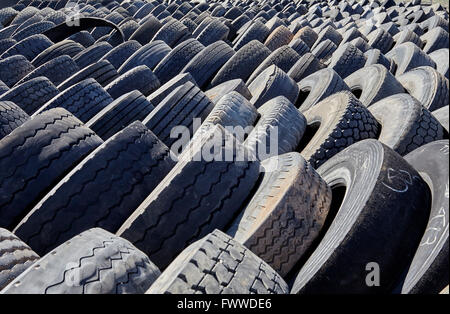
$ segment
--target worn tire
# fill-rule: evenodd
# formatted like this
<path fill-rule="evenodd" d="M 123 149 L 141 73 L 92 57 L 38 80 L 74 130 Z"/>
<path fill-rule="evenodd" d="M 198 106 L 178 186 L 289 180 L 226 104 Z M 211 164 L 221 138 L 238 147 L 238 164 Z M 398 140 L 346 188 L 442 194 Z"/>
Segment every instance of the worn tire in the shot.
<path fill-rule="evenodd" d="M 205 91 L 205 95 L 215 104 L 224 96 L 229 93 L 235 91 L 242 95 L 248 100 L 249 100 L 253 97 L 248 88 L 245 84 L 241 79 L 236 79 L 234 80 L 230 80 Z"/>
<path fill-rule="evenodd" d="M 446 48 L 448 49 L 449 45 L 449 33 L 440 27 L 436 27 L 420 37 L 421 40 L 423 44 L 423 49 L 422 47 L 423 52 L 429 54 L 439 49 Z"/>
<path fill-rule="evenodd" d="M 43 51 L 53 45 L 53 43 L 46 36 L 42 35 L 33 35 L 17 43 L 12 46 L 1 55 L 0 58 L 6 58 L 10 56 L 17 55 L 23 55 L 27 60 L 31 61 L 38 55 Z"/>
<path fill-rule="evenodd" d="M 0 60 L 0 80 L 6 84 L 10 88 L 20 80 L 35 69 L 35 68 L 24 56 L 18 55 L 16 56 L 12 56 L 2 60 Z"/>
<path fill-rule="evenodd" d="M 435 62 L 418 47 L 414 44 L 410 42 L 406 42 L 394 48 L 386 54 L 386 57 L 394 61 L 396 65 L 395 76 L 398 76 L 413 69 L 417 67 L 424 66 L 429 66 L 435 69 L 436 65 Z"/>
<path fill-rule="evenodd" d="M 125 41 L 125 42 L 112 49 L 98 60 L 106 60 L 110 62 L 118 70 L 124 62 L 132 55 L 142 47 L 140 43 L 136 41 Z"/>
<path fill-rule="evenodd" d="M 449 124 L 449 105 L 442 107 L 439 109 L 432 112 L 432 114 L 439 122 L 444 128 L 447 132 L 448 133 L 450 133 Z"/>
<path fill-rule="evenodd" d="M 29 115 L 25 112 L 18 106 L 12 102 L 8 101 L 0 101 L 0 140 L 9 134 L 15 129 L 21 125 L 29 119 Z"/>
<path fill-rule="evenodd" d="M 83 46 L 71 40 L 64 40 L 51 46 L 43 51 L 32 60 L 33 66 L 38 67 L 51 60 L 55 58 L 63 55 L 67 55 L 73 58 L 78 54 L 84 50 Z"/>
<path fill-rule="evenodd" d="M 435 62 L 437 71 L 448 79 L 449 79 L 449 51 L 448 47 L 443 49 L 439 49 L 429 54 L 429 57 Z"/>
<path fill-rule="evenodd" d="M 332 69 L 341 76 L 342 79 L 344 79 L 351 74 L 364 67 L 366 59 L 363 53 L 358 49 L 350 43 L 345 44 L 340 46 L 333 54 L 331 58 L 330 63 L 328 67 Z"/>
<path fill-rule="evenodd" d="M 299 82 L 304 78 L 319 70 L 323 69 L 326 66 L 320 62 L 313 54 L 308 52 L 301 57 L 292 67 L 287 74 L 291 77 L 294 81 Z"/>

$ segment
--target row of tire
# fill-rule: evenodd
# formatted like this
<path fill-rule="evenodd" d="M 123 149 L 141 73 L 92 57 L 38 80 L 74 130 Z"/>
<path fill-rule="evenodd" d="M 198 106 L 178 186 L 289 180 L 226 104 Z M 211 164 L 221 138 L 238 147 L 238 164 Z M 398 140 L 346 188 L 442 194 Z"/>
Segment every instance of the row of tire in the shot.
<path fill-rule="evenodd" d="M 448 98 L 448 12 L 439 5 L 421 5 L 419 1 L 396 4 L 391 1 L 212 1 L 197 3 L 182 1 L 20 1 L 13 7 L 0 10 L 0 225 L 0 284 L 3 293 L 439 293 L 448 283 Z M 380 285 L 367 285 L 367 265 L 378 264 L 382 280 Z M 172 131 L 179 125 L 189 129 L 194 139 L 173 137 Z M 218 146 L 212 159 L 195 160 L 189 157 Z M 239 138 L 227 132 L 229 126 L 255 129 Z M 275 155 L 268 144 L 276 131 Z M 223 138 L 232 140 L 231 148 L 223 144 Z M 200 118 L 201 128 L 196 128 L 194 118 Z M 220 159 L 228 153 L 232 160 Z"/>

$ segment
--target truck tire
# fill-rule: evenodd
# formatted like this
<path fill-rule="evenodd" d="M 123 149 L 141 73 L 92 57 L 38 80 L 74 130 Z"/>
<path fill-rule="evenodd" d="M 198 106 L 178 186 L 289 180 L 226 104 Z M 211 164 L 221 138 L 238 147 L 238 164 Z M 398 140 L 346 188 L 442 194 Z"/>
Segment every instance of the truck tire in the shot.
<path fill-rule="evenodd" d="M 35 68 L 25 57 L 21 55 L 13 56 L 0 60 L 0 80 L 6 84 L 10 88 L 20 80 L 35 69 Z"/>
<path fill-rule="evenodd" d="M 15 129 L 21 125 L 29 119 L 29 115 L 22 110 L 22 109 L 12 102 L 8 101 L 0 101 L 0 140 L 9 134 Z"/>

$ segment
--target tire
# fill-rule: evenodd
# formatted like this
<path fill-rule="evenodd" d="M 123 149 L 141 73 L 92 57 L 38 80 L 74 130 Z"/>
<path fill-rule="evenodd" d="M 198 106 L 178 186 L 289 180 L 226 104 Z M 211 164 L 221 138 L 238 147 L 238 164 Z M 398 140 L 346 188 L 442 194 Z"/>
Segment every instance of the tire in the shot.
<path fill-rule="evenodd" d="M 79 69 L 75 62 L 68 55 L 64 55 L 56 58 L 38 67 L 28 74 L 14 85 L 17 86 L 25 82 L 35 78 L 43 76 L 48 78 L 53 84 L 58 85 L 68 78 L 74 74 L 79 71 Z"/>
<path fill-rule="evenodd" d="M 321 240 L 298 274 L 290 293 L 310 294 L 325 293 L 331 294 L 346 293 L 360 294 L 389 292 L 419 243 L 424 230 L 429 213 L 428 204 L 430 197 L 427 185 L 409 164 L 397 154 L 376 140 L 366 140 L 353 145 L 332 158 L 316 171 L 328 183 L 333 193 L 333 200 L 329 216 L 333 221 L 328 221 Z M 374 269 L 374 262 L 378 264 L 384 275 L 379 285 L 371 286 L 366 283 L 367 271 Z M 355 271 L 348 272 L 349 267 Z"/>
<path fill-rule="evenodd" d="M 345 83 L 339 75 L 333 70 L 328 68 L 324 68 L 313 73 L 300 81 L 298 84 L 300 92 L 295 106 L 303 113 L 324 99 L 340 91 L 350 91 L 349 87 Z"/>
<path fill-rule="evenodd" d="M 239 210 L 240 205 L 247 197 L 258 178 L 259 168 L 259 161 L 207 161 L 203 157 L 198 161 L 194 161 L 187 156 L 180 159 L 173 169 L 122 226 L 117 234 L 129 240 L 146 253 L 152 256 L 152 260 L 162 269 L 166 268 L 177 255 L 190 244 L 206 235 L 215 229 L 220 229 L 225 227 Z M 211 144 L 216 145 L 222 143 L 222 139 L 212 136 L 215 133 L 208 133 L 198 139 L 199 143 L 198 149 L 203 149 Z M 237 153 L 245 153 L 245 149 L 239 142 L 235 142 L 236 148 L 232 150 L 234 160 Z M 214 156 L 218 153 L 225 153 L 226 147 L 217 146 L 219 151 L 214 151 Z M 226 136 L 233 136 L 217 125 L 214 130 L 225 132 Z"/>
<path fill-rule="evenodd" d="M 449 22 L 441 17 L 437 15 L 435 15 L 424 21 L 419 24 L 422 29 L 423 29 L 424 33 L 430 31 L 435 28 L 440 27 L 447 31 L 449 30 Z"/>
<path fill-rule="evenodd" d="M 369 110 L 381 125 L 381 131 L 379 135 L 378 140 L 392 149 L 402 156 L 406 155 L 421 146 L 431 142 L 443 139 L 445 131 L 438 121 L 432 115 L 429 111 L 425 108 L 415 99 L 407 94 L 398 94 L 386 98 L 372 105 Z"/>
<path fill-rule="evenodd" d="M 265 170 L 261 181 L 257 186 L 248 204 L 227 232 L 236 241 L 242 244 L 266 262 L 284 278 L 290 272 L 308 249 L 318 235 L 325 221 L 331 202 L 331 191 L 328 186 L 308 163 L 297 153 L 293 152 L 270 158 L 260 164 Z"/>
<path fill-rule="evenodd" d="M 91 78 L 95 79 L 101 86 L 105 86 L 115 80 L 118 76 L 116 69 L 106 60 L 101 60 L 90 65 L 77 72 L 68 78 L 59 85 L 58 84 L 58 88 L 61 92 L 82 81 L 86 79 Z"/>
<path fill-rule="evenodd" d="M 300 39 L 308 45 L 311 50 L 312 48 L 316 42 L 318 37 L 317 33 L 310 27 L 308 26 L 306 26 L 301 29 L 294 35 L 293 40 L 298 39 Z"/>
<path fill-rule="evenodd" d="M 125 94 L 134 90 L 138 90 L 139 91 L 146 96 L 150 95 L 154 91 L 160 87 L 160 82 L 156 76 L 147 66 L 143 65 L 144 66 L 139 66 L 123 74 L 113 81 L 106 86 L 105 89 L 111 96 L 112 98 L 116 99 Z"/>
<path fill-rule="evenodd" d="M 187 27 L 177 20 L 174 20 L 163 25 L 155 35 L 151 41 L 161 40 L 165 42 L 169 47 L 173 48 L 177 43 L 184 35 L 188 34 L 188 30 Z"/>
<path fill-rule="evenodd" d="M 116 69 L 119 69 L 124 62 L 137 51 L 143 46 L 136 41 L 126 41 L 111 50 L 98 60 L 105 60 L 109 61 Z"/>
<path fill-rule="evenodd" d="M 450 132 L 449 127 L 449 105 L 442 107 L 439 109 L 432 112 L 432 114 L 439 122 L 447 132 L 448 133 Z"/>
<path fill-rule="evenodd" d="M 251 83 L 248 88 L 252 96 L 250 102 L 257 108 L 261 107 L 266 102 L 278 96 L 285 96 L 291 103 L 295 104 L 299 93 L 299 88 L 296 82 L 275 65 L 272 65 L 267 68 L 257 77 Z"/>
<path fill-rule="evenodd" d="M 349 92 L 345 91 L 334 94 L 322 101 L 304 113 L 308 126 L 298 148 L 303 157 L 316 169 L 325 162 L 347 147 L 361 140 L 378 137 L 379 131 L 379 124 L 369 111 L 359 101 L 354 95 Z"/>
<path fill-rule="evenodd" d="M 346 77 L 344 81 L 353 93 L 361 102 L 364 106 L 368 107 L 384 98 L 397 94 L 404 93 L 405 91 L 401 83 L 381 64 L 376 64 L 372 65 L 366 66 Z"/>
<path fill-rule="evenodd" d="M 430 216 L 425 232 L 423 235 L 421 242 L 409 267 L 406 277 L 402 283 L 401 290 L 401 294 L 437 294 L 448 285 L 449 244 L 448 225 L 448 220 L 444 218 L 448 216 L 449 202 L 447 196 L 446 188 L 449 179 L 448 172 L 448 163 L 449 159 L 448 154 L 449 140 L 444 140 L 427 144 L 405 156 L 405 160 L 417 171 L 419 172 L 430 187 L 432 202 Z"/>
<path fill-rule="evenodd" d="M 206 91 L 205 94 L 211 101 L 212 103 L 216 104 L 221 98 L 229 93 L 234 92 L 234 91 L 242 95 L 245 99 L 250 100 L 252 97 L 252 95 L 247 87 L 244 82 L 240 79 L 234 79 L 236 80 L 231 80 L 216 86 Z"/>
<path fill-rule="evenodd" d="M 188 82 L 176 88 L 161 102 L 154 109 L 142 122 L 171 149 L 173 143 L 177 142 L 177 138 L 171 137 L 172 128 L 183 126 L 189 128 L 190 134 L 194 134 L 193 123 L 193 118 L 199 118 L 202 123 L 214 107 L 214 105 L 209 99 L 197 86 L 190 82 Z"/>
<path fill-rule="evenodd" d="M 266 47 L 273 51 L 285 45 L 288 45 L 291 41 L 293 37 L 293 35 L 289 29 L 285 26 L 281 25 L 274 30 L 272 32 L 267 38 L 264 43 Z"/>
<path fill-rule="evenodd" d="M 230 80 L 237 79 L 247 80 L 255 69 L 271 54 L 270 50 L 257 40 L 253 40 L 240 49 L 222 66 L 211 82 L 210 87 L 213 87 Z"/>
<path fill-rule="evenodd" d="M 449 46 L 449 33 L 440 27 L 436 27 L 420 37 L 424 45 L 422 51 L 428 54 L 429 54 L 439 49 L 446 48 L 450 47 Z"/>
<path fill-rule="evenodd" d="M 325 68 L 325 65 L 320 62 L 314 55 L 308 52 L 301 57 L 292 67 L 287 74 L 296 82 L 300 82 L 304 78 L 310 75 L 315 72 Z"/>
<path fill-rule="evenodd" d="M 145 45 L 150 42 L 155 35 L 162 26 L 158 19 L 157 19 L 153 16 L 149 17 L 147 21 L 143 24 L 130 36 L 129 40 L 134 40 L 138 41 L 141 45 Z"/>
<path fill-rule="evenodd" d="M 383 55 L 380 50 L 376 49 L 372 49 L 365 52 L 366 60 L 365 67 L 375 64 L 380 64 L 382 65 L 392 73 L 394 74 L 396 70 L 396 65 L 394 62 Z"/>
<path fill-rule="evenodd" d="M 190 73 L 197 83 L 199 87 L 203 88 L 207 86 L 211 81 L 214 76 L 217 72 L 225 63 L 228 60 L 236 53 L 229 45 L 222 41 L 218 41 L 205 48 L 192 58 L 186 65 L 182 70 L 181 73 Z"/>
<path fill-rule="evenodd" d="M 177 46 L 161 60 L 155 68 L 154 72 L 159 79 L 162 85 L 164 84 L 180 73 L 185 66 L 197 55 L 205 48 L 201 43 L 194 39 L 188 39 Z"/>
<path fill-rule="evenodd" d="M 29 119 L 29 115 L 25 113 L 22 109 L 15 104 L 9 101 L 0 101 L 0 140 L 9 134 L 15 129 L 24 123 Z"/>
<path fill-rule="evenodd" d="M 311 48 L 313 49 L 319 44 L 326 40 L 330 40 L 332 42 L 337 46 L 339 46 L 342 40 L 342 35 L 337 32 L 332 26 L 328 26 L 324 28 L 319 32 L 317 40 L 315 41 L 315 45 Z"/>
<path fill-rule="evenodd" d="M 95 43 L 95 40 L 89 32 L 85 31 L 81 31 L 72 35 L 67 38 L 69 40 L 71 40 L 82 45 L 83 47 L 87 48 L 91 46 Z"/>
<path fill-rule="evenodd" d="M 448 47 L 443 49 L 439 49 L 429 54 L 429 57 L 435 62 L 437 71 L 448 79 L 449 79 L 449 51 Z"/>
<path fill-rule="evenodd" d="M 55 58 L 63 55 L 67 55 L 73 58 L 82 51 L 85 50 L 83 46 L 73 41 L 69 40 L 65 40 L 51 46 L 43 51 L 36 57 L 32 61 L 33 66 L 38 67 L 51 60 L 55 59 Z"/>
<path fill-rule="evenodd" d="M 4 95 L 3 94 L 9 91 L 9 87 L 1 81 L 0 82 L 0 96 Z M 0 97 L 0 99 L 2 98 Z"/>
<path fill-rule="evenodd" d="M 48 38 L 43 35 L 33 35 L 17 43 L 4 52 L 0 57 L 2 59 L 15 55 L 22 55 L 30 61 L 32 60 L 43 51 L 54 44 Z"/>
<path fill-rule="evenodd" d="M 410 42 L 406 42 L 396 47 L 387 53 L 386 57 L 393 60 L 396 65 L 396 69 L 394 73 L 396 77 L 417 67 L 424 66 L 429 66 L 436 69 L 436 65 L 432 59 L 427 55 L 418 47 L 414 44 Z"/>
<path fill-rule="evenodd" d="M 86 126 L 93 130 L 99 136 L 105 141 L 135 121 L 141 121 L 155 108 L 139 91 L 135 90 L 126 94 L 125 94 L 114 101 L 106 107 L 86 123 Z"/>
<path fill-rule="evenodd" d="M 16 40 L 16 41 L 20 41 L 29 37 L 33 35 L 41 34 L 46 31 L 54 27 L 56 25 L 52 22 L 48 21 L 42 21 L 30 25 L 24 28 L 19 31 L 17 31 L 13 34 L 12 38 Z"/>
<path fill-rule="evenodd" d="M 282 96 L 280 96 L 270 100 L 257 110 L 261 116 L 254 128 L 248 136 L 244 144 L 257 160 L 264 160 L 269 158 L 275 156 L 294 151 L 298 145 L 306 129 L 306 119 L 295 107 L 289 100 Z M 274 148 L 273 144 L 277 145 Z M 274 136 L 276 141 L 273 140 Z"/>
<path fill-rule="evenodd" d="M 94 227 L 99 227 L 110 232 L 115 232 L 145 199 L 172 168 L 175 164 L 168 148 L 140 122 L 135 122 L 108 140 L 85 159 L 54 187 L 28 214 L 24 220 L 17 225 L 14 232 L 28 243 L 34 250 L 42 255 L 79 233 Z M 51 238 L 43 234 L 51 235 Z"/>
<path fill-rule="evenodd" d="M 335 51 L 337 50 L 337 46 L 330 40 L 329 41 L 328 39 L 315 46 L 315 48 L 311 51 L 322 63 L 326 64 L 332 56 Z"/>
<path fill-rule="evenodd" d="M 103 141 L 77 119 L 64 109 L 58 108 L 44 113 L 31 119 L 20 127 L 14 130 L 0 142 L 0 164 L 5 171 L 1 172 L 2 191 L 0 200 L 2 209 L 0 216 L 0 225 L 5 228 L 12 229 L 51 187 L 80 160 L 103 142 Z"/>
<path fill-rule="evenodd" d="M 274 51 L 254 70 L 252 74 L 247 81 L 247 85 L 250 85 L 256 77 L 260 74 L 267 68 L 272 65 L 276 65 L 278 67 L 282 70 L 286 72 L 301 58 L 290 46 L 284 46 L 279 48 Z"/>
<path fill-rule="evenodd" d="M 5 229 L 0 229 L 0 251 L 3 255 L 0 255 L 0 266 L 2 270 L 0 273 L 0 290 L 4 289 L 7 285 L 34 263 L 40 257 L 35 253 L 28 246 L 12 233 Z"/>
<path fill-rule="evenodd" d="M 436 110 L 448 104 L 449 94 L 449 81 L 443 76 L 435 70 L 433 68 L 425 66 L 426 67 L 418 67 L 413 69 L 402 75 L 397 77 L 398 81 L 402 84 L 406 91 L 420 102 L 425 107 L 431 111 Z"/>
<path fill-rule="evenodd" d="M 305 54 L 310 52 L 310 50 L 308 46 L 300 39 L 294 39 L 296 40 L 292 40 L 289 44 L 289 48 L 290 47 L 293 49 L 301 56 L 305 55 Z"/>
<path fill-rule="evenodd" d="M 35 69 L 33 65 L 23 56 L 18 55 L 16 56 L 12 56 L 2 60 L 0 58 L 0 80 L 6 84 L 10 88 L 20 80 Z"/>
<path fill-rule="evenodd" d="M 357 38 L 349 42 L 353 45 L 363 53 L 365 54 L 368 51 L 372 49 L 372 48 L 364 39 L 360 38 Z"/>
<path fill-rule="evenodd" d="M 135 67 L 142 65 L 145 65 L 152 70 L 153 70 L 160 61 L 172 51 L 172 50 L 167 44 L 162 41 L 156 41 L 143 46 L 126 59 L 118 69 L 118 73 L 122 74 L 130 70 Z"/>
<path fill-rule="evenodd" d="M 127 241 L 99 228 L 93 228 L 71 239 L 40 259 L 12 282 L 2 292 L 6 294 L 118 294 L 128 294 L 144 293 L 160 274 L 159 269 L 149 260 L 147 256 L 137 249 Z"/>
<path fill-rule="evenodd" d="M 188 18 L 184 18 L 180 21 L 188 28 L 188 31 L 192 34 L 194 31 L 198 26 L 194 21 Z"/>
<path fill-rule="evenodd" d="M 178 87 L 183 85 L 188 82 L 190 82 L 196 85 L 195 81 L 189 73 L 183 73 L 185 74 L 180 74 L 176 76 L 172 79 L 163 85 L 147 97 L 147 98 L 155 107 L 160 103 L 171 93 Z"/>
<path fill-rule="evenodd" d="M 359 38 L 363 39 L 366 42 L 368 42 L 368 39 L 356 28 L 351 28 L 347 30 L 346 30 L 344 34 L 342 36 L 342 40 L 340 44 L 341 45 L 343 45 L 352 41 Z"/>
<path fill-rule="evenodd" d="M 288 286 L 280 276 L 263 261 L 249 250 L 235 240 L 218 230 L 214 231 L 185 249 L 162 274 L 147 292 L 149 294 L 223 294 L 286 294 L 289 290 Z"/>
<path fill-rule="evenodd" d="M 39 77 L 30 80 L 24 83 L 13 88 L 7 92 L 0 96 L 0 101 L 9 101 L 14 103 L 17 105 L 29 115 L 33 114 L 37 110 L 57 95 L 59 94 L 59 90 L 55 87 L 51 81 L 44 77 Z"/>
<path fill-rule="evenodd" d="M 2 24 L 4 26 L 9 25 L 17 15 L 19 12 L 15 10 L 11 7 L 5 7 L 7 8 L 2 8 L 0 11 L 0 24 Z"/>
<path fill-rule="evenodd" d="M 418 46 L 419 47 L 423 47 L 423 43 L 421 39 L 417 34 L 412 31 L 408 29 L 405 29 L 393 37 L 394 43 L 394 47 L 406 42 L 411 42 Z"/>
<path fill-rule="evenodd" d="M 98 61 L 109 52 L 114 48 L 107 42 L 99 42 L 82 51 L 73 58 L 73 59 L 80 68 L 81 69 L 93 64 Z"/>
<path fill-rule="evenodd" d="M 87 79 L 67 89 L 49 101 L 32 115 L 35 116 L 44 111 L 54 108 L 62 107 L 74 115 L 84 123 L 88 121 L 100 111 L 113 101 L 110 95 L 93 79 Z"/>
<path fill-rule="evenodd" d="M 248 43 L 254 40 L 257 40 L 261 42 L 264 42 L 267 37 L 269 36 L 270 32 L 268 28 L 262 23 L 258 21 L 255 21 L 234 43 L 233 41 L 234 47 L 233 45 L 234 50 L 238 51 L 241 48 Z"/>
<path fill-rule="evenodd" d="M 139 20 L 144 18 L 147 17 L 154 8 L 155 7 L 153 4 L 149 3 L 146 3 L 142 6 L 134 13 L 133 18 L 137 19 Z"/>
<path fill-rule="evenodd" d="M 10 38 L 8 38 L 0 40 L 0 56 L 2 57 L 3 53 L 9 49 L 16 44 L 17 44 L 17 40 L 16 42 L 15 40 Z"/>
<path fill-rule="evenodd" d="M 363 53 L 350 43 L 346 43 L 338 48 L 333 54 L 330 63 L 328 67 L 335 71 L 344 79 L 351 74 L 364 67 L 366 59 Z"/>
<path fill-rule="evenodd" d="M 372 48 L 378 49 L 384 54 L 391 50 L 394 44 L 394 40 L 390 34 L 382 28 L 379 28 L 367 35 L 368 41 L 369 46 L 374 47 Z"/>
<path fill-rule="evenodd" d="M 202 44 L 205 46 L 212 44 L 217 41 L 226 40 L 228 36 L 230 30 L 229 29 L 226 25 L 221 22 L 217 20 L 213 20 L 212 22 L 208 24 L 202 32 L 198 35 L 196 39 Z"/>

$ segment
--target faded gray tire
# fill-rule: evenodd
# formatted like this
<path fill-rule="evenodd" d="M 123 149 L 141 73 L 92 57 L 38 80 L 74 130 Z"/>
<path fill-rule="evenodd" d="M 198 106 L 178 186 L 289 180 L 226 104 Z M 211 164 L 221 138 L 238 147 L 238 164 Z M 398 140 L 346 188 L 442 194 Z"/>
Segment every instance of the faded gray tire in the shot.
<path fill-rule="evenodd" d="M 291 41 L 293 37 L 293 35 L 289 29 L 286 26 L 280 25 L 267 37 L 264 43 L 266 47 L 273 51 L 285 45 L 288 45 Z"/>
<path fill-rule="evenodd" d="M 426 54 L 418 47 L 414 44 L 410 42 L 406 42 L 396 47 L 387 53 L 386 57 L 393 60 L 396 65 L 395 76 L 398 76 L 413 69 L 417 67 L 424 66 L 429 66 L 435 69 L 436 65 L 435 62 Z"/>
<path fill-rule="evenodd" d="M 402 75 L 397 77 L 397 79 L 403 86 L 407 92 L 418 100 L 425 107 L 431 111 L 436 110 L 448 104 L 449 100 L 449 81 L 434 69 L 427 66 L 415 68 Z"/>
<path fill-rule="evenodd" d="M 1 293 L 8 294 L 129 294 L 144 293 L 152 284 L 160 274 L 159 269 L 151 262 L 147 256 L 127 241 L 99 228 L 94 228 L 76 236 L 40 259 L 7 286 Z"/>
<path fill-rule="evenodd" d="M 196 84 L 195 80 L 192 77 L 189 73 L 184 73 L 176 76 L 164 84 L 155 91 L 148 96 L 147 99 L 155 106 L 159 105 L 164 99 L 178 87 L 188 82 L 190 82 L 194 84 Z"/>
<path fill-rule="evenodd" d="M 353 93 L 361 102 L 361 103 L 367 107 L 380 100 L 395 94 L 404 93 L 405 91 L 402 85 L 385 67 L 379 64 L 373 64 L 375 65 L 366 66 L 347 77 L 343 80 Z"/>
<path fill-rule="evenodd" d="M 292 67 L 287 73 L 294 81 L 299 82 L 304 78 L 315 72 L 320 70 L 326 66 L 320 62 L 313 54 L 308 52 L 301 57 Z"/>
<path fill-rule="evenodd" d="M 122 74 L 133 68 L 141 65 L 145 65 L 153 70 L 160 61 L 172 51 L 172 50 L 167 44 L 162 41 L 156 41 L 143 46 L 129 57 L 128 59 L 124 61 L 122 65 L 118 69 L 118 73 Z"/>
<path fill-rule="evenodd" d="M 294 35 L 293 40 L 298 39 L 300 39 L 308 45 L 310 49 L 312 48 L 317 40 L 318 36 L 316 32 L 310 27 L 308 26 L 306 26 L 301 29 Z"/>
<path fill-rule="evenodd" d="M 323 100 L 304 113 L 308 126 L 298 148 L 303 157 L 316 169 L 322 164 L 347 147 L 359 141 L 370 138 L 376 138 L 379 132 L 379 124 L 366 107 L 364 107 L 354 95 L 349 92 L 339 92 Z"/>
<path fill-rule="evenodd" d="M 448 79 L 449 79 L 449 49 L 447 48 L 442 48 L 444 49 L 439 49 L 429 54 L 429 57 L 435 62 L 436 66 L 436 70 Z"/>
<path fill-rule="evenodd" d="M 337 50 L 337 46 L 330 40 L 328 39 L 318 44 L 311 52 L 322 62 L 328 64 L 330 59 L 335 51 Z"/>
<path fill-rule="evenodd" d="M 67 111 L 61 108 L 57 108 L 46 112 L 29 120 L 20 127 L 14 130 L 0 142 L 0 165 L 2 170 L 0 180 L 1 184 L 0 203 L 1 207 L 0 216 L 0 226 L 12 229 L 53 185 L 78 162 L 103 142 L 102 140 Z"/>
<path fill-rule="evenodd" d="M 449 127 L 449 105 L 442 107 L 439 109 L 432 112 L 432 114 L 439 122 L 444 128 L 447 132 L 448 133 L 450 132 Z"/>
<path fill-rule="evenodd" d="M 341 91 L 350 91 L 349 87 L 345 83 L 339 75 L 333 70 L 328 68 L 324 68 L 313 73 L 300 81 L 298 85 L 300 90 L 299 96 L 296 103 L 296 107 L 303 112 L 309 109 L 324 99 L 331 95 Z"/>
<path fill-rule="evenodd" d="M 423 46 L 422 50 L 426 53 L 429 54 L 439 49 L 446 48 L 448 49 L 449 45 L 449 33 L 440 27 L 436 27 L 420 37 L 421 41 L 423 42 Z"/>
<path fill-rule="evenodd" d="M 5 229 L 0 228 L 0 252 L 2 253 L 0 256 L 0 291 L 35 262 L 39 257 L 32 249 L 12 233 Z"/>
<path fill-rule="evenodd" d="M 396 69 L 396 64 L 390 59 L 389 59 L 382 54 L 380 50 L 376 49 L 370 49 L 364 53 L 366 57 L 366 60 L 365 67 L 375 64 L 380 64 L 382 65 L 392 73 L 394 74 Z"/>
<path fill-rule="evenodd" d="M 257 110 L 261 116 L 254 128 L 248 136 L 244 143 L 250 152 L 259 160 L 264 160 L 270 157 L 294 151 L 303 135 L 306 128 L 306 119 L 295 107 L 289 100 L 282 96 L 280 96 L 270 100 Z"/>
<path fill-rule="evenodd" d="M 237 51 L 245 45 L 252 41 L 253 40 L 257 40 L 261 42 L 264 42 L 267 37 L 269 36 L 270 32 L 268 28 L 264 24 L 259 21 L 254 21 L 248 29 L 233 42 L 233 48 Z"/>
<path fill-rule="evenodd" d="M 324 235 L 298 274 L 291 292 L 301 294 L 386 293 L 390 291 L 419 244 L 428 218 L 430 194 L 425 183 L 417 172 L 399 155 L 376 140 L 366 140 L 353 145 L 332 158 L 316 170 L 332 189 L 333 199 Z M 367 285 L 367 269 L 372 270 L 377 266 L 369 263 L 377 263 L 383 275 L 380 285 Z"/>
<path fill-rule="evenodd" d="M 192 150 L 186 151 L 172 170 L 122 226 L 117 234 L 129 240 L 135 245 L 151 256 L 153 261 L 162 269 L 166 268 L 175 257 L 190 244 L 200 239 L 215 229 L 225 228 L 239 210 L 242 203 L 248 196 L 259 176 L 259 162 L 246 160 L 237 162 L 236 155 L 245 153 L 245 149 L 238 141 L 234 141 L 236 147 L 231 150 L 221 145 L 224 139 L 220 135 L 225 134 L 226 140 L 231 139 L 232 135 L 224 130 L 221 126 L 217 125 L 213 130 L 198 138 L 198 145 Z M 213 145 L 218 146 L 212 154 L 213 160 L 206 160 L 197 154 L 207 149 Z M 232 157 L 230 161 L 220 160 L 215 162 L 214 158 L 218 153 Z M 220 132 L 219 136 L 214 136 L 216 129 Z M 201 158 L 195 162 L 196 156 Z"/>
<path fill-rule="evenodd" d="M 215 230 L 202 239 L 194 243 L 184 250 L 161 275 L 147 292 L 149 294 L 264 294 L 286 294 L 289 290 L 288 286 L 280 276 L 267 264 L 245 247 L 227 235 L 218 230 Z"/>
<path fill-rule="evenodd" d="M 18 106 L 12 102 L 8 101 L 0 101 L 0 140 L 6 136 L 29 119 L 29 115 L 25 112 Z"/>
<path fill-rule="evenodd" d="M 378 140 L 403 156 L 409 153 L 417 148 L 430 142 L 442 139 L 445 131 L 438 121 L 433 117 L 431 113 L 414 98 L 407 94 L 401 93 L 385 98 L 369 107 L 369 110 L 381 125 L 381 131 L 378 137 Z"/>
<path fill-rule="evenodd" d="M 299 153 L 292 152 L 264 160 L 261 164 L 264 170 L 261 182 L 257 185 L 256 190 L 248 204 L 227 232 L 231 236 L 269 264 L 275 270 L 284 278 L 292 270 L 296 263 L 308 249 L 318 235 L 325 221 L 331 202 L 331 191 L 327 185 L 310 165 L 303 158 Z"/>
<path fill-rule="evenodd" d="M 351 74 L 356 71 L 364 67 L 366 59 L 363 53 L 358 49 L 350 43 L 346 43 L 338 48 L 333 54 L 331 58 L 330 63 L 328 67 L 335 71 L 344 79 Z"/>
<path fill-rule="evenodd" d="M 393 38 L 388 32 L 381 28 L 377 28 L 376 30 L 372 32 L 368 35 L 367 36 L 369 46 L 374 47 L 372 48 L 379 49 L 382 53 L 386 53 L 391 50 L 394 44 L 394 40 Z"/>
<path fill-rule="evenodd" d="M 205 91 L 205 95 L 215 104 L 224 96 L 229 93 L 235 91 L 242 95 L 248 100 L 252 99 L 252 95 L 247 87 L 244 82 L 240 79 L 236 79 L 225 82 Z"/>
<path fill-rule="evenodd" d="M 14 233 L 23 239 L 37 252 L 44 254 L 81 232 L 94 227 L 99 227 L 111 232 L 115 232 L 159 183 L 175 164 L 168 148 L 151 132 L 141 122 L 136 122 L 112 137 L 81 162 L 44 196 L 40 201 L 14 229 Z"/>

